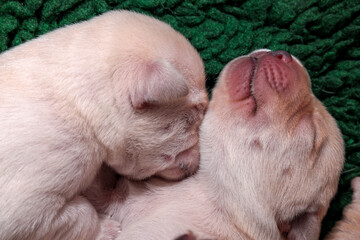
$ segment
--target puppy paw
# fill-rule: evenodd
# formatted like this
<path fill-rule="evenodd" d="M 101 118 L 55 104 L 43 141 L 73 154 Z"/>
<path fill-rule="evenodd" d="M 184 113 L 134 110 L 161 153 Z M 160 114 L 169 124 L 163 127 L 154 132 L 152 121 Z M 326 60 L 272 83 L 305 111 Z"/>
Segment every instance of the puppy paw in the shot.
<path fill-rule="evenodd" d="M 353 190 L 353 199 L 360 199 L 360 177 L 354 177 L 356 178 L 352 179 L 351 184 L 351 186 Z"/>
<path fill-rule="evenodd" d="M 175 240 L 218 240 L 216 239 L 205 239 L 196 237 L 192 231 L 188 231 L 188 233 L 186 234 L 184 234 L 176 238 Z"/>
<path fill-rule="evenodd" d="M 190 231 L 186 234 L 184 234 L 176 238 L 175 240 L 195 240 L 197 239 L 194 234 Z"/>
<path fill-rule="evenodd" d="M 110 218 L 106 216 L 100 216 L 100 231 L 96 239 L 99 240 L 115 240 L 119 235 L 121 231 L 120 222 L 113 220 Z"/>

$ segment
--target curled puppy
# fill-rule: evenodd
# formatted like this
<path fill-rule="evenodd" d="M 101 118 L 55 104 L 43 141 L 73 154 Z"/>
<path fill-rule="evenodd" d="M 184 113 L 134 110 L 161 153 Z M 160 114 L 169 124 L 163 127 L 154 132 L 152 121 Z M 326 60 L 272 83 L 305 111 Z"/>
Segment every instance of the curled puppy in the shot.
<path fill-rule="evenodd" d="M 221 73 L 206 114 L 200 128 L 200 149 L 201 155 L 200 168 L 197 174 L 179 183 L 167 183 L 154 178 L 144 183 L 135 183 L 121 178 L 117 184 L 117 191 L 101 212 L 110 216 L 121 223 L 122 231 L 117 239 L 175 239 L 190 230 L 200 239 L 284 239 L 318 239 L 321 222 L 337 189 L 338 181 L 344 160 L 344 145 L 341 134 L 335 121 L 317 98 L 311 92 L 310 79 L 306 70 L 295 57 L 284 51 L 259 50 L 249 55 L 237 58 L 229 63 Z M 120 199 L 114 196 L 124 195 L 125 191 L 128 197 Z"/>
<path fill-rule="evenodd" d="M 168 25 L 148 16 L 126 11 L 113 11 L 87 21 L 60 29 L 23 44 L 0 55 L 0 239 L 93 239 L 99 231 L 99 221 L 95 209 L 80 193 L 90 185 L 103 163 L 108 165 L 119 174 L 135 179 L 143 179 L 155 174 L 171 180 L 180 179 L 197 171 L 199 158 L 198 139 L 198 128 L 208 101 L 202 60 L 196 51 L 186 39 Z"/>
<path fill-rule="evenodd" d="M 353 190 L 353 194 L 352 201 L 344 210 L 343 215 L 343 219 L 337 222 L 335 226 L 330 233 L 325 239 L 328 240 L 356 240 L 360 239 L 360 177 L 357 177 L 352 180 L 351 185 Z"/>

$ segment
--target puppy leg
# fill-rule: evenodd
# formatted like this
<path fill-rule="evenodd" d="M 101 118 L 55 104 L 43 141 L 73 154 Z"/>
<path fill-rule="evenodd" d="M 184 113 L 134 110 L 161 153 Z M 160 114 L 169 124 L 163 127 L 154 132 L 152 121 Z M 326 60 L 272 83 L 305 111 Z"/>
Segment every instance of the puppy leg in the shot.
<path fill-rule="evenodd" d="M 306 240 L 319 239 L 321 228 L 321 223 L 324 216 L 325 216 L 327 207 L 317 204 L 310 207 L 290 222 L 290 228 L 286 238 L 289 240 L 298 240 L 302 239 Z"/>
<path fill-rule="evenodd" d="M 343 212 L 343 216 L 342 220 L 338 221 L 330 233 L 326 236 L 325 240 L 337 240 L 341 239 L 352 240 L 356 240 L 360 239 L 360 177 L 357 177 L 352 180 L 351 184 L 353 191 L 352 202 L 345 208 Z"/>
<path fill-rule="evenodd" d="M 88 200 L 81 196 L 77 196 L 72 200 L 70 201 L 61 209 L 48 227 L 43 226 L 43 229 L 39 232 L 45 234 L 39 239 L 65 239 L 69 240 L 71 239 L 82 240 L 82 239 L 86 240 L 95 239 L 96 235 L 99 231 L 99 220 L 98 215 L 96 211 L 92 205 L 88 201 Z"/>
<path fill-rule="evenodd" d="M 349 206 L 345 208 L 343 215 L 343 220 L 337 223 L 333 230 L 325 239 L 359 239 L 360 235 L 360 230 L 358 230 L 360 225 L 360 177 L 353 179 L 351 183 L 354 192 L 352 202 Z M 291 223 L 291 227 L 288 236 L 288 240 L 297 239 L 318 239 L 320 234 L 321 223 L 322 219 L 326 212 L 325 207 L 319 209 L 316 211 L 310 211 L 303 214 L 298 217 Z"/>
<path fill-rule="evenodd" d="M 88 200 L 81 196 L 79 196 L 74 199 L 68 203 L 64 207 L 58 215 L 51 227 L 54 231 L 52 236 L 46 236 L 45 239 L 68 239 L 66 240 L 72 239 L 76 240 L 81 239 L 88 240 L 92 239 L 103 240 L 113 240 L 119 235 L 120 231 L 120 223 L 111 219 L 104 215 L 99 217 L 97 213 L 93 207 L 88 201 Z"/>
<path fill-rule="evenodd" d="M 287 240 L 310 240 L 314 239 L 314 240 L 319 238 L 321 227 L 321 219 L 322 219 L 317 212 L 305 212 L 292 221 L 291 224 L 290 230 L 287 236 Z"/>
<path fill-rule="evenodd" d="M 111 240 L 116 239 L 116 237 L 120 234 L 121 230 L 120 226 L 120 222 L 113 220 L 107 216 L 105 215 L 101 215 L 99 216 L 100 220 L 100 231 L 96 239 L 99 240 Z"/>
<path fill-rule="evenodd" d="M 116 173 L 109 167 L 107 165 L 103 164 L 101 168 L 97 174 L 96 177 L 88 188 L 84 191 L 82 195 L 86 197 L 89 201 L 95 208 L 98 213 L 101 214 L 105 213 L 107 208 L 111 205 L 112 201 L 117 201 L 122 199 L 118 199 L 122 197 L 126 198 L 126 194 L 119 194 L 122 193 L 121 189 L 117 189 L 117 184 L 120 180 Z M 113 200 L 113 196 L 117 197 Z"/>
<path fill-rule="evenodd" d="M 353 191 L 353 195 L 352 199 L 355 200 L 360 200 L 360 177 L 358 177 L 354 178 L 351 182 L 351 184 Z"/>

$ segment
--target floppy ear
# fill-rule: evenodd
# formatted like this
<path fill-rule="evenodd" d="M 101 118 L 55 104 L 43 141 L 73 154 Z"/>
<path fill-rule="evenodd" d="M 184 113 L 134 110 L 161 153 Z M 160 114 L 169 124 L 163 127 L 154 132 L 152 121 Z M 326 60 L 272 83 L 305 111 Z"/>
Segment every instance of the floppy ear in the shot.
<path fill-rule="evenodd" d="M 326 132 L 324 132 L 323 128 L 320 127 L 320 124 L 323 124 L 320 119 L 314 119 L 313 124 L 315 134 L 314 135 L 314 143 L 313 147 L 308 163 L 308 168 L 311 169 L 313 168 L 319 157 L 322 149 L 327 140 L 327 136 Z"/>
<path fill-rule="evenodd" d="M 138 76 L 135 83 L 130 90 L 130 96 L 132 104 L 135 109 L 139 109 L 143 108 L 149 104 L 161 104 L 173 101 L 177 99 L 185 96 L 189 93 L 189 89 L 186 81 L 182 75 L 176 70 L 172 64 L 165 60 L 157 61 L 146 63 L 140 67 L 137 76 Z"/>

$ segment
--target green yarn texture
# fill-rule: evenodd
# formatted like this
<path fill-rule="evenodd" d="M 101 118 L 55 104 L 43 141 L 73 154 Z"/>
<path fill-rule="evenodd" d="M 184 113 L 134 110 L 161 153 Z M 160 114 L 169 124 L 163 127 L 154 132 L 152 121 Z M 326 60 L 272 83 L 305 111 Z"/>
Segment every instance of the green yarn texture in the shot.
<path fill-rule="evenodd" d="M 360 29 L 360 0 L 285 0 L 281 1 L 261 0 L 236 1 L 214 0 L 124 0 L 38 0 L 8 1 L 0 0 L 0 52 L 55 29 L 70 24 L 85 20 L 110 10 L 119 9 L 127 9 L 151 15 L 168 23 L 187 37 L 200 53 L 205 63 L 207 76 L 207 85 L 210 92 L 222 67 L 233 58 L 259 48 L 268 48 L 272 50 L 285 50 L 296 56 L 304 63 L 312 79 L 313 92 L 324 104 L 337 121 L 342 131 L 346 145 L 346 161 L 339 185 L 339 189 L 323 222 L 322 237 L 329 231 L 336 221 L 341 218 L 343 208 L 351 201 L 350 179 L 360 175 Z"/>

